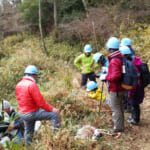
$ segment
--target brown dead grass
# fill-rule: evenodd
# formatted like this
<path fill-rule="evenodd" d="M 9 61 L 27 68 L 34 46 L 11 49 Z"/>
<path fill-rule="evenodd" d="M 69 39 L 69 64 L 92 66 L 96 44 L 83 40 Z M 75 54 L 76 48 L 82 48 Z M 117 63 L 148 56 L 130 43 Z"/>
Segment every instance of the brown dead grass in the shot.
<path fill-rule="evenodd" d="M 125 114 L 125 131 L 121 136 L 120 138 L 116 139 L 116 138 L 112 136 L 104 135 L 100 142 L 96 141 L 97 142 L 93 142 L 81 140 L 74 140 L 75 132 L 73 129 L 76 124 L 80 126 L 90 124 L 98 128 L 102 128 L 106 127 L 111 129 L 114 126 L 111 122 L 111 113 L 109 108 L 107 108 L 105 104 L 102 104 L 102 107 L 101 112 L 106 113 L 107 117 L 100 116 L 95 112 L 98 112 L 99 106 L 99 101 L 88 98 L 84 89 L 77 88 L 75 84 L 74 89 L 76 92 L 76 96 L 73 103 L 72 102 L 61 106 L 61 110 L 62 110 L 61 116 L 63 119 L 67 117 L 68 118 L 74 118 L 74 120 L 78 120 L 75 124 L 71 124 L 71 123 L 66 127 L 62 127 L 62 128 L 54 137 L 50 137 L 50 131 L 46 134 L 42 135 L 44 140 L 39 141 L 44 145 L 45 145 L 45 149 L 66 150 L 66 149 L 70 150 L 75 148 L 78 150 L 82 149 L 83 150 L 89 149 L 90 150 L 97 150 L 101 149 L 104 150 L 108 150 L 112 149 L 106 144 L 109 143 L 113 149 L 118 150 L 122 149 L 131 150 L 129 149 L 139 150 L 143 149 L 145 150 L 149 150 L 149 134 L 148 134 L 150 119 L 149 121 L 148 116 L 149 110 L 148 112 L 149 104 L 148 99 L 150 98 L 149 95 L 149 88 L 150 87 L 146 88 L 146 97 L 145 101 L 147 101 L 142 105 L 141 112 L 141 122 L 139 126 L 133 126 L 129 124 L 126 120 L 126 117 L 130 114 Z M 95 115 L 95 117 L 91 120 L 88 121 L 86 117 L 90 115 L 92 113 L 96 114 Z M 80 84 L 80 74 L 76 75 L 76 79 Z M 77 123 L 78 122 L 82 119 L 82 123 L 80 125 Z M 107 90 L 105 86 L 104 93 L 107 93 Z M 99 86 L 101 86 L 101 82 L 98 82 Z M 60 94 L 59 96 L 64 96 Z M 87 113 L 87 109 L 89 110 Z M 64 126 L 64 122 L 62 125 Z"/>
<path fill-rule="evenodd" d="M 5 12 L 0 12 L 0 31 L 3 35 L 2 36 L 6 37 L 6 36 L 15 34 L 23 32 L 25 28 L 25 25 L 21 24 L 19 21 L 19 20 L 21 17 L 20 13 L 18 13 L 17 9 L 11 7 L 7 7 L 4 11 Z"/>
<path fill-rule="evenodd" d="M 107 39 L 111 36 L 115 36 L 124 32 L 126 33 L 127 30 L 134 28 L 135 24 L 138 22 L 144 22 L 144 17 L 145 19 L 149 16 L 150 10 L 148 9 L 144 9 L 144 5 L 140 5 L 143 6 L 143 7 L 137 11 L 133 11 L 132 9 L 128 9 L 122 10 L 120 7 L 120 10 L 114 7 L 110 8 L 111 7 L 107 6 L 96 8 L 91 9 L 90 13 L 88 18 L 79 20 L 75 20 L 67 24 L 64 24 L 60 25 L 56 32 L 58 33 L 58 39 L 59 41 L 68 40 L 72 40 L 79 41 L 81 44 L 86 43 L 90 41 L 95 45 L 94 49 L 101 48 Z M 146 2 L 143 3 L 146 5 Z"/>

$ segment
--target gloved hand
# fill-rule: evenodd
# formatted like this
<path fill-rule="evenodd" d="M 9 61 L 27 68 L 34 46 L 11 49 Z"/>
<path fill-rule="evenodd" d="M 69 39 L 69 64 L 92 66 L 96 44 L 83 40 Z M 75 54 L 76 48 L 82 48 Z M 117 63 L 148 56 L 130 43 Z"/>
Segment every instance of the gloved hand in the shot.
<path fill-rule="evenodd" d="M 106 67 L 102 67 L 101 69 L 103 73 L 104 73 L 108 72 L 108 68 Z"/>
<path fill-rule="evenodd" d="M 94 66 L 91 66 L 92 69 L 94 69 Z"/>
<path fill-rule="evenodd" d="M 106 75 L 108 74 L 102 74 L 100 77 L 101 82 L 102 81 L 106 81 Z"/>
<path fill-rule="evenodd" d="M 86 68 L 82 66 L 81 69 L 82 70 L 84 70 Z"/>

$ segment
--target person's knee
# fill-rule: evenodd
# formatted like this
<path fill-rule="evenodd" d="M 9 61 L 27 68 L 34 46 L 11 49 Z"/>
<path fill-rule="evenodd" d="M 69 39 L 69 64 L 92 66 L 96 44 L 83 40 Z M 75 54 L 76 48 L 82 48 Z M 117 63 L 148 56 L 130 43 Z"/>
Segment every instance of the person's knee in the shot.
<path fill-rule="evenodd" d="M 60 118 L 59 114 L 54 113 L 52 116 L 52 119 L 55 120 L 59 120 Z"/>

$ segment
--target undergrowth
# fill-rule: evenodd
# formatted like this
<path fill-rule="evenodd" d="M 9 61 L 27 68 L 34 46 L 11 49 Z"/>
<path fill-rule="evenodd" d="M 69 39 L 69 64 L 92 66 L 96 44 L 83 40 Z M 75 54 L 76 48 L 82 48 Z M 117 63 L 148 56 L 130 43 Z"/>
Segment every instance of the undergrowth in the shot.
<path fill-rule="evenodd" d="M 9 37 L 9 40 L 5 39 L 6 43 L 4 49 L 5 53 L 9 52 L 9 55 L 3 57 L 0 61 L 0 99 L 6 99 L 11 102 L 16 109 L 17 104 L 15 96 L 15 87 L 18 81 L 22 78 L 25 68 L 28 64 L 32 64 L 37 66 L 39 73 L 38 84 L 39 88 L 47 102 L 60 109 L 62 129 L 58 131 L 56 135 L 52 135 L 50 131 L 49 122 L 43 122 L 42 126 L 39 132 L 35 137 L 33 144 L 34 149 L 42 149 L 67 150 L 65 149 L 72 150 L 87 150 L 85 149 L 93 150 L 91 149 L 98 150 L 100 149 L 105 150 L 111 150 L 115 148 L 115 150 L 124 149 L 136 149 L 136 145 L 126 145 L 127 142 L 131 142 L 131 138 L 135 140 L 134 134 L 130 133 L 132 128 L 126 124 L 126 134 L 123 134 L 121 138 L 117 140 L 111 137 L 104 135 L 100 140 L 96 141 L 81 141 L 74 138 L 77 130 L 84 125 L 89 124 L 94 126 L 98 128 L 109 130 L 112 128 L 111 116 L 111 112 L 103 105 L 101 110 L 102 112 L 100 116 L 98 113 L 99 101 L 95 101 L 88 98 L 84 90 L 79 89 L 80 83 L 80 75 L 77 71 L 73 66 L 73 61 L 75 57 L 82 53 L 83 49 L 82 45 L 71 46 L 66 42 L 56 43 L 51 36 L 45 38 L 46 45 L 50 56 L 47 56 L 43 53 L 42 48 L 40 41 L 38 37 L 28 37 L 22 37 L 23 41 L 17 40 L 13 37 Z M 150 30 L 150 26 L 146 25 L 137 24 L 137 30 L 130 30 L 124 34 L 122 30 L 118 36 L 120 40 L 125 37 L 129 37 L 132 41 L 132 46 L 136 53 L 143 61 L 148 62 L 150 59 L 149 42 L 150 44 L 149 36 Z M 105 47 L 100 50 L 106 57 L 107 53 Z M 15 41 L 12 45 L 10 41 Z M 7 149 L 13 149 L 12 147 Z M 10 48 L 12 50 L 10 53 Z M 9 46 L 9 49 L 6 47 Z"/>

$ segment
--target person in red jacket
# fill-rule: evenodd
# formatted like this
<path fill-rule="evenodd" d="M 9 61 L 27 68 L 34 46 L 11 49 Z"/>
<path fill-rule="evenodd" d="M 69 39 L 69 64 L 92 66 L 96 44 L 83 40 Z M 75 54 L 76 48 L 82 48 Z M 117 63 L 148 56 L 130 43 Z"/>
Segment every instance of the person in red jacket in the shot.
<path fill-rule="evenodd" d="M 123 104 L 122 102 L 124 94 L 124 90 L 121 86 L 122 68 L 122 61 L 119 59 L 115 57 L 118 57 L 123 58 L 123 55 L 120 53 L 119 48 L 119 41 L 116 37 L 112 37 L 107 41 L 106 46 L 107 46 L 107 50 L 110 54 L 108 57 L 109 63 L 108 72 L 107 76 L 106 74 L 101 75 L 100 78 L 102 81 L 105 80 L 107 81 L 108 88 L 110 93 L 111 104 L 111 108 L 113 112 L 112 115 L 112 119 L 114 124 L 114 128 L 113 131 L 116 132 L 123 132 L 124 130 L 124 115 Z"/>
<path fill-rule="evenodd" d="M 36 81 L 38 74 L 37 68 L 33 65 L 28 65 L 30 66 L 27 66 L 24 72 L 24 76 L 25 75 L 22 79 L 17 85 L 15 90 L 16 96 L 18 102 L 19 112 L 23 115 L 21 116 L 24 121 L 25 129 L 24 137 L 25 141 L 25 145 L 31 144 L 33 136 L 34 132 L 34 128 L 36 120 L 49 120 L 51 121 L 51 125 L 53 132 L 58 128 L 60 128 L 60 118 L 58 114 L 59 112 L 59 110 L 55 108 L 46 102 L 40 92 L 36 83 Z"/>

